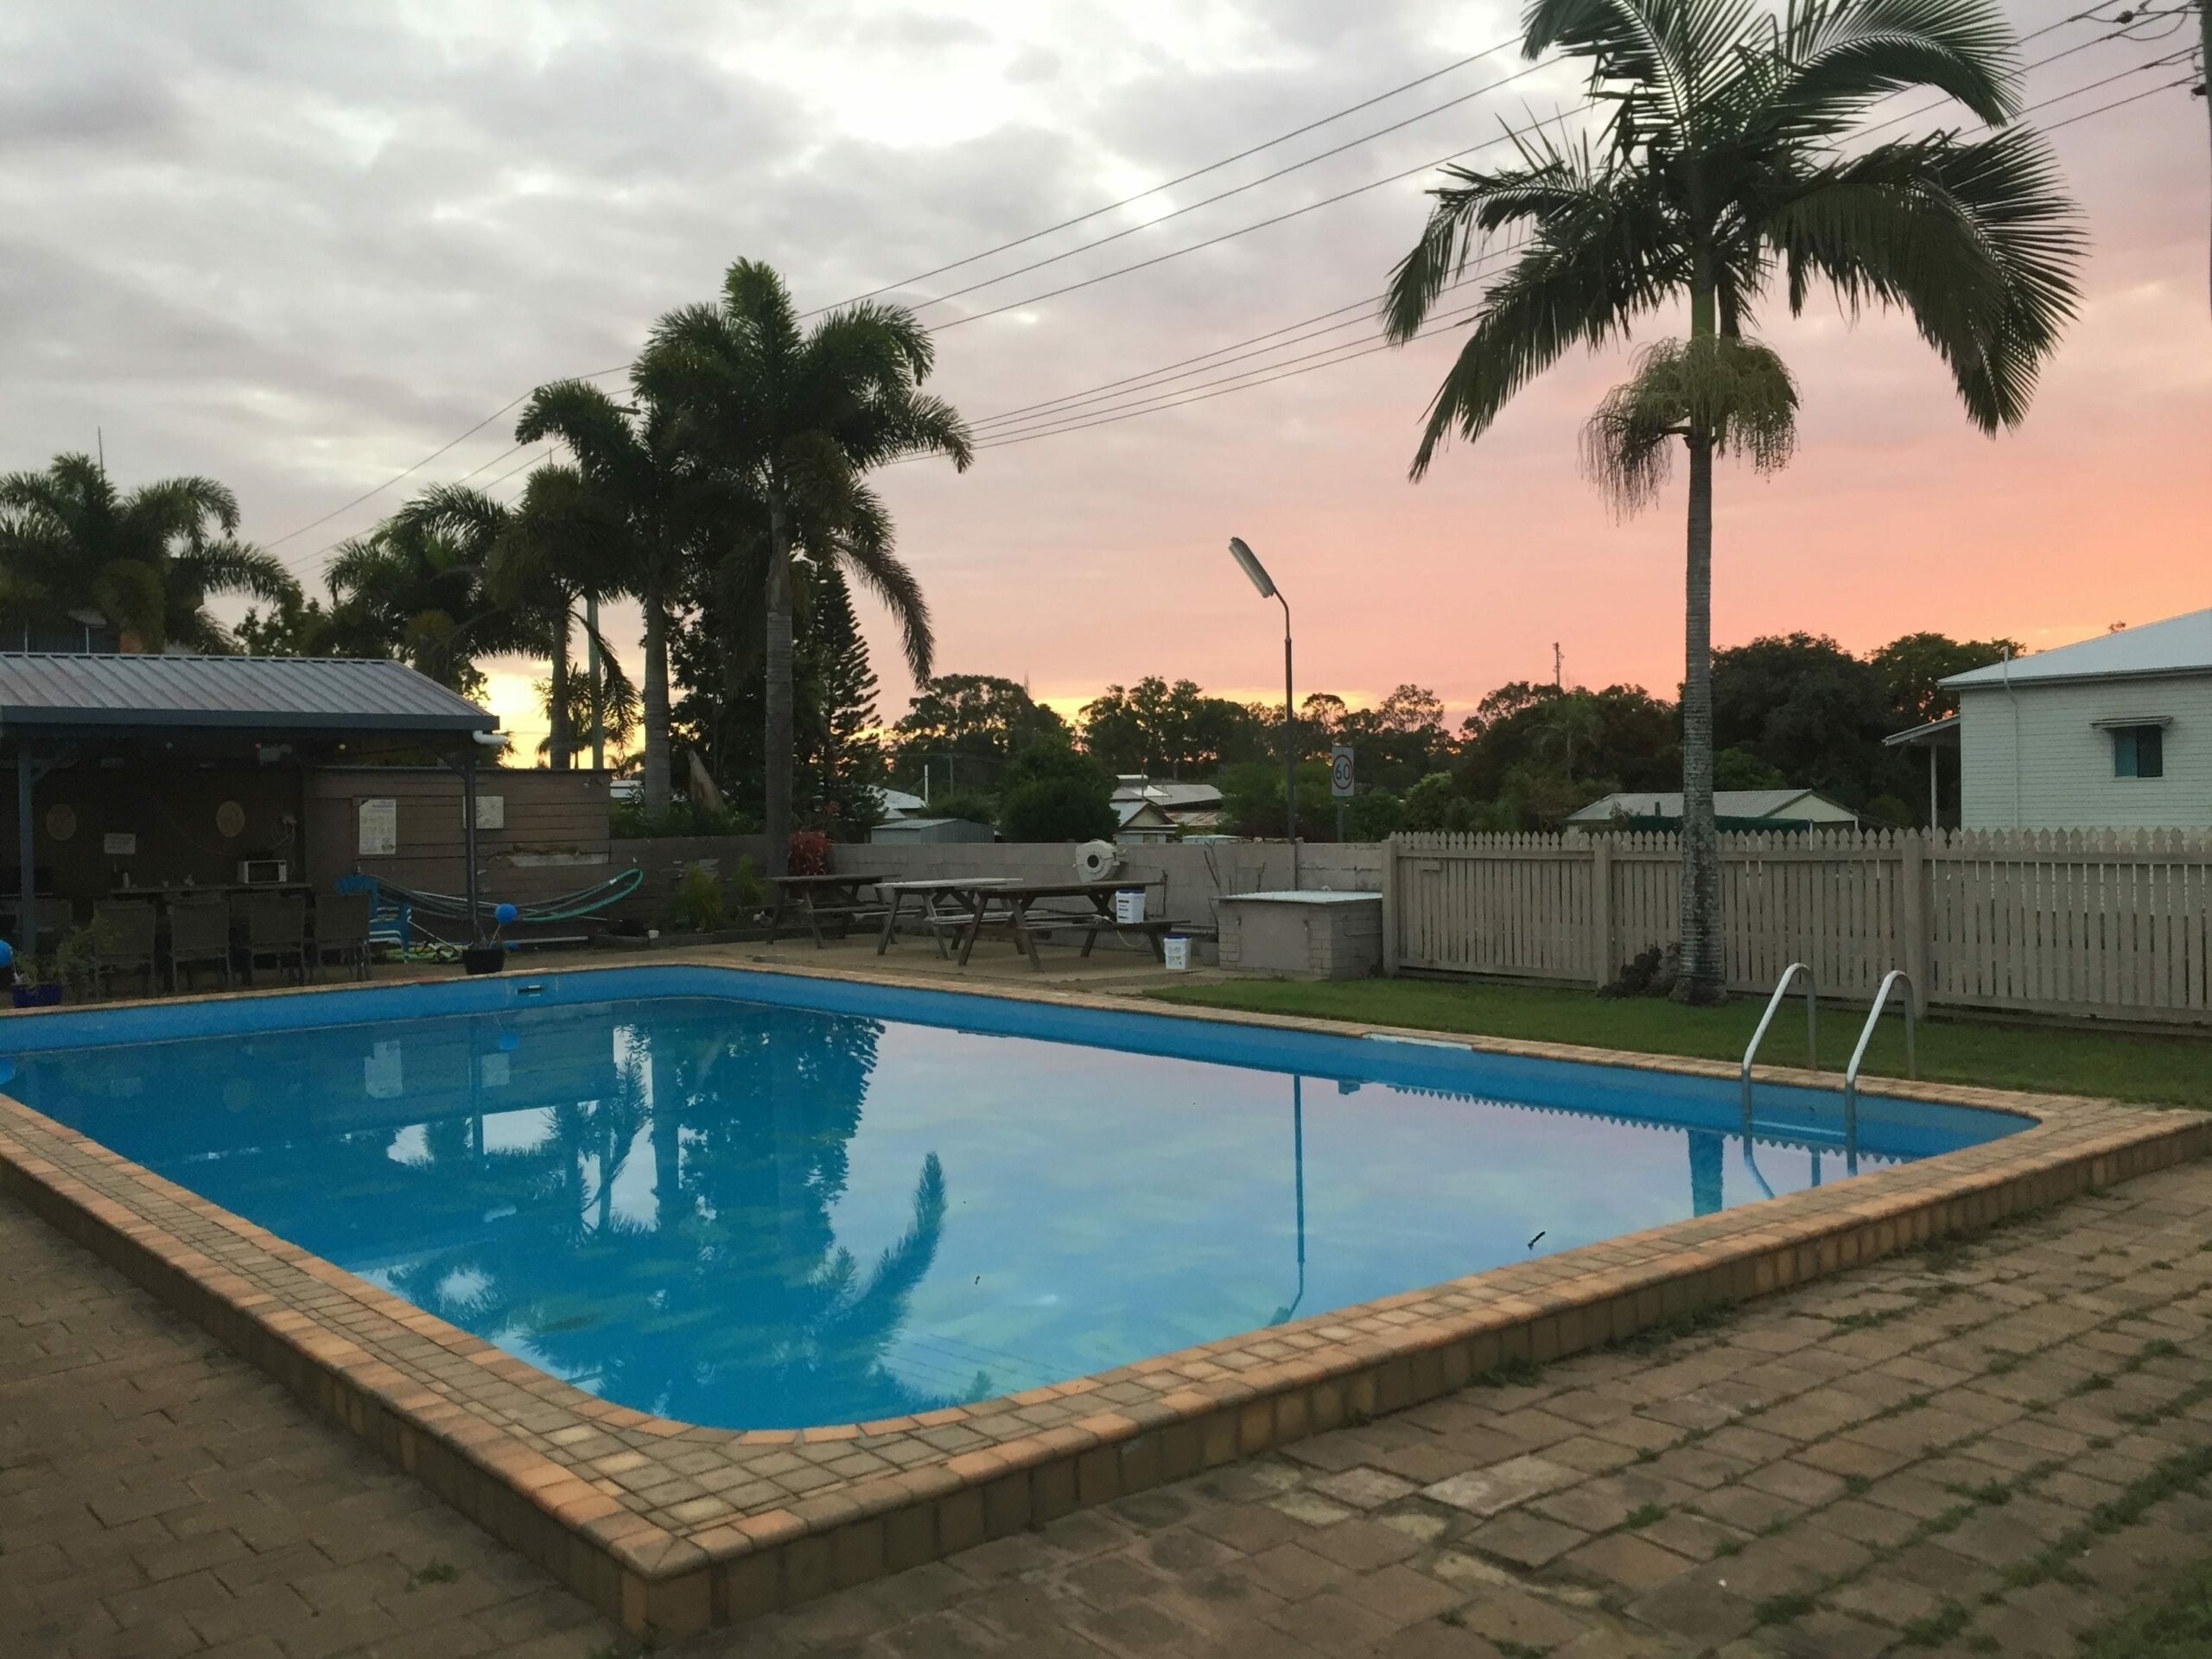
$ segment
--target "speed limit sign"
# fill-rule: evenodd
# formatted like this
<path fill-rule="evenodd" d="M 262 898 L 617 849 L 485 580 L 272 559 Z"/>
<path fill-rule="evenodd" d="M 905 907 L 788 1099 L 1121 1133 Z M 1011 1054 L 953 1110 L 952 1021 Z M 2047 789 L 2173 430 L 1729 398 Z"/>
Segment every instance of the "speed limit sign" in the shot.
<path fill-rule="evenodd" d="M 1354 794 L 1354 751 L 1350 746 L 1332 746 L 1331 760 L 1331 783 L 1332 798 L 1338 799 L 1351 798 Z"/>

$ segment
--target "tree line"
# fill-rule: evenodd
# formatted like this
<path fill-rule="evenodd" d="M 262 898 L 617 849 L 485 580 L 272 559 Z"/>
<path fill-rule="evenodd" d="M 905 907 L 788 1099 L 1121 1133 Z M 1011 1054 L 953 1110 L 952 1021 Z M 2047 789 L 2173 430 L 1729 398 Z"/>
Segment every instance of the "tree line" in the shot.
<path fill-rule="evenodd" d="M 559 458 L 537 465 L 512 504 L 460 483 L 422 491 L 370 532 L 337 547 L 314 596 L 279 560 L 238 540 L 237 499 L 213 480 L 175 479 L 123 493 L 89 457 L 61 455 L 45 470 L 0 478 L 0 626 L 26 644 L 393 657 L 461 693 L 481 691 L 483 660 L 518 652 L 547 662 L 548 764 L 566 768 L 591 741 L 639 735 L 645 813 L 670 813 L 677 741 L 738 769 L 755 792 L 772 872 L 783 869 L 792 826 L 868 798 L 874 683 L 851 613 L 849 583 L 858 581 L 885 603 L 899 627 L 907 665 L 918 678 L 930 674 L 935 645 L 928 607 L 868 475 L 885 464 L 925 454 L 969 465 L 972 443 L 958 412 L 921 390 L 935 360 L 930 334 L 904 308 L 861 302 L 807 321 L 772 268 L 741 259 L 715 300 L 671 310 L 649 329 L 624 397 L 588 380 L 556 381 L 531 394 L 514 429 L 518 443 L 549 442 Z M 644 614 L 641 671 L 633 683 L 587 620 L 597 603 L 634 599 Z M 229 594 L 257 601 L 236 629 L 222 626 L 207 601 Z M 582 627 L 586 671 L 575 661 Z"/>
<path fill-rule="evenodd" d="M 1326 760 L 1338 744 L 1354 749 L 1357 792 L 1344 808 L 1346 837 L 1373 840 L 1400 830 L 1554 830 L 1578 809 L 1615 791 L 1676 791 L 1683 774 L 1681 704 L 1628 683 L 1591 689 L 1517 680 L 1491 690 L 1454 726 L 1433 690 L 1408 683 L 1368 707 L 1323 691 L 1303 698 L 1289 734 L 1297 749 L 1300 834 L 1323 839 L 1335 831 Z M 1278 836 L 1284 832 L 1281 707 L 1207 695 L 1194 681 L 1153 677 L 1109 688 L 1066 719 L 1008 678 L 956 673 L 927 682 L 886 735 L 887 774 L 901 789 L 928 795 L 933 813 L 1001 823 L 1005 800 L 1044 767 L 1090 780 L 1103 803 L 1118 776 L 1211 783 L 1222 790 L 1225 833 Z M 1960 640 L 1930 631 L 1909 633 L 1860 657 L 1827 637 L 1796 632 L 1715 651 L 1712 660 L 1716 786 L 1723 791 L 1810 787 L 1876 823 L 1903 827 L 1925 823 L 1928 796 L 1917 758 L 1884 744 L 1884 737 L 1956 711 L 1941 680 L 2023 650 L 2011 639 Z"/>

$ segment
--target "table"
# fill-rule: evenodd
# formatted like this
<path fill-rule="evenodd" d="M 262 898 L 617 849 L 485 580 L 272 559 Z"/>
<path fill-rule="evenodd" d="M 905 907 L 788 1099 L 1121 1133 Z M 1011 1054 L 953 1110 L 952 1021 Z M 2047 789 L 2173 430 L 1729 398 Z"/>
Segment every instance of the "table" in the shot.
<path fill-rule="evenodd" d="M 947 901 L 955 906 L 963 931 L 958 963 L 965 966 L 984 925 L 1005 926 L 1035 971 L 1043 966 L 1036 948 L 1037 937 L 1055 926 L 1080 925 L 1093 930 L 1113 925 L 1113 895 L 1120 891 L 1164 885 L 1164 879 L 1029 882 L 1003 878 L 970 878 L 888 885 L 893 908 L 887 915 L 878 953 L 890 942 L 903 890 L 928 890 L 925 910 Z M 1032 920 L 1032 908 L 1041 900 L 1080 896 L 1090 899 L 1095 910 L 1091 917 L 1073 917 L 1050 912 Z M 1158 954 L 1158 934 L 1167 924 L 1144 924 Z"/>
<path fill-rule="evenodd" d="M 888 899 L 876 952 L 881 956 L 898 931 L 899 921 L 909 897 L 917 900 L 918 919 L 930 926 L 941 957 L 950 956 L 944 938 L 946 926 L 966 924 L 969 911 L 978 908 L 982 901 L 976 895 L 1014 884 L 1015 877 L 968 877 L 903 880 L 886 877 L 878 882 L 879 891 Z"/>
<path fill-rule="evenodd" d="M 887 879 L 872 875 L 830 874 L 812 875 L 788 875 L 769 878 L 777 897 L 767 929 L 767 942 L 777 940 L 787 915 L 795 906 L 803 915 L 818 948 L 827 948 L 820 921 L 826 916 L 841 921 L 837 937 L 844 938 L 855 917 L 874 914 L 877 906 L 862 902 L 859 894 L 865 888 L 882 887 Z"/>

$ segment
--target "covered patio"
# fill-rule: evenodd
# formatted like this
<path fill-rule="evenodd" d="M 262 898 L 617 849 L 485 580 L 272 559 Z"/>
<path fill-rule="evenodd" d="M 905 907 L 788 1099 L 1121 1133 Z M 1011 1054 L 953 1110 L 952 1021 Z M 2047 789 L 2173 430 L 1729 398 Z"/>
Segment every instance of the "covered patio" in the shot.
<path fill-rule="evenodd" d="M 493 715 L 404 665 L 390 660 L 0 652 L 0 766 L 12 769 L 14 870 L 0 885 L 8 938 L 25 954 L 76 925 L 97 901 L 237 890 L 311 893 L 351 868 L 314 867 L 310 774 L 322 766 L 435 762 L 459 775 L 469 915 L 479 917 L 477 769 L 503 743 Z M 348 835 L 365 854 L 391 833 L 390 801 L 361 801 Z"/>

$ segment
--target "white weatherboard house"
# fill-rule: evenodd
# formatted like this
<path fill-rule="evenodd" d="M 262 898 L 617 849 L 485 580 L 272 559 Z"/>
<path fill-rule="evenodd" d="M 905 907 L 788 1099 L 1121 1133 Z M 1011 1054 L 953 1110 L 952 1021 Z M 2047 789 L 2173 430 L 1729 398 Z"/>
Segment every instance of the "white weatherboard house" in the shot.
<path fill-rule="evenodd" d="M 1959 696 L 1959 715 L 1889 741 L 1959 747 L 1962 824 L 1967 829 L 2142 829 L 2212 827 L 2212 608 L 1952 676 L 1942 683 Z"/>

